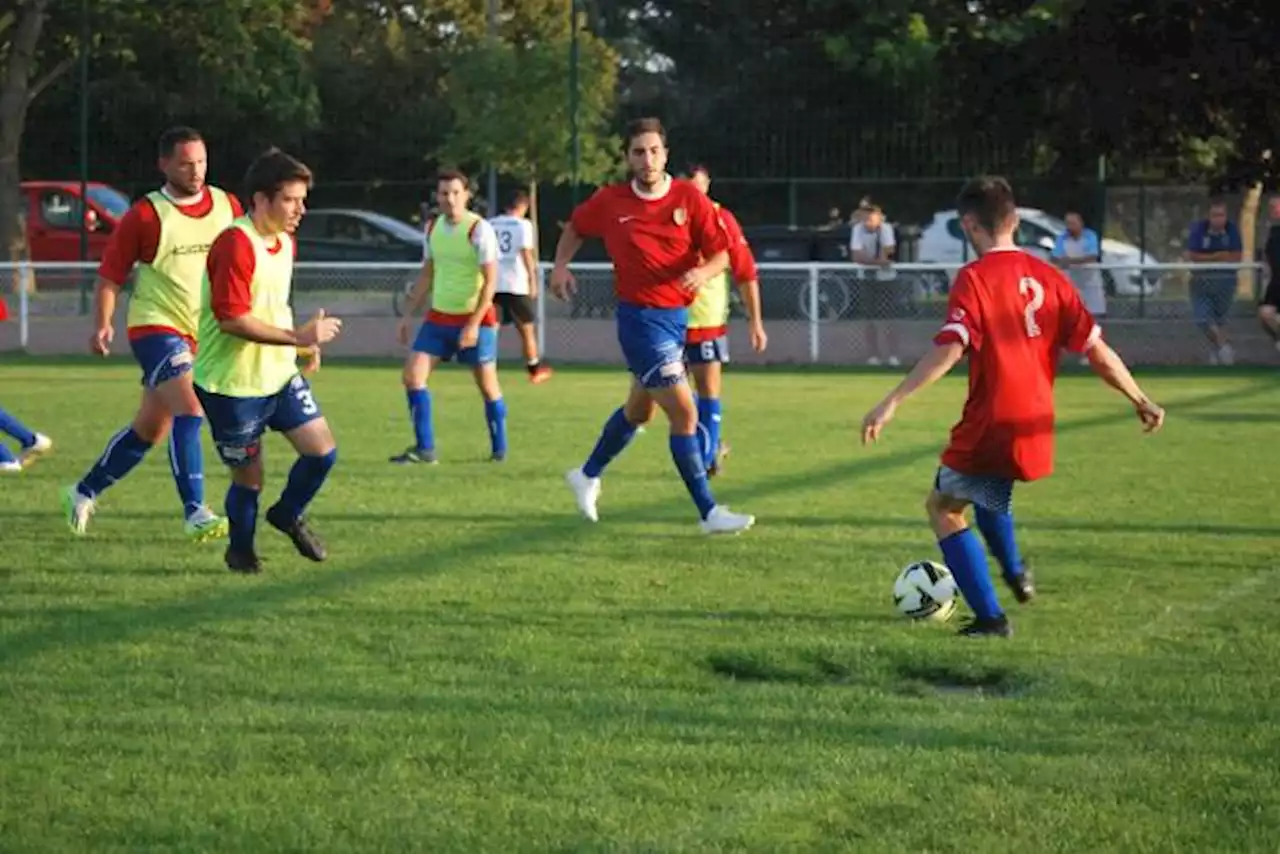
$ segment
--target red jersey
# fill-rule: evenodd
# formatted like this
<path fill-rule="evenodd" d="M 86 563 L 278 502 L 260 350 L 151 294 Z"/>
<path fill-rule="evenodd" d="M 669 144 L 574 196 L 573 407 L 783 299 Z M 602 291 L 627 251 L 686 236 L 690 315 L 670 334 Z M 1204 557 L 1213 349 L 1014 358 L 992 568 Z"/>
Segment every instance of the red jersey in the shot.
<path fill-rule="evenodd" d="M 118 286 L 123 286 L 137 263 L 148 264 L 154 262 L 160 239 L 160 221 L 152 202 L 144 196 L 132 205 L 123 217 L 107 245 L 98 270 L 98 276 Z M 208 215 L 214 208 L 212 195 L 206 185 L 196 201 L 188 205 L 174 205 L 177 210 L 187 216 L 198 219 Z M 128 330 L 130 339 L 153 333 L 183 334 L 177 330 L 166 327 L 142 327 Z M 234 195 L 227 193 L 228 199 L 235 217 L 243 215 L 242 207 Z"/>
<path fill-rule="evenodd" d="M 580 236 L 601 238 L 613 263 L 616 294 L 619 301 L 643 307 L 676 308 L 689 306 L 696 295 L 680 286 L 681 278 L 707 258 L 728 248 L 727 235 L 712 202 L 688 180 L 671 179 L 665 191 L 652 197 L 639 194 L 631 182 L 609 185 L 601 188 L 572 212 L 571 225 Z"/>
<path fill-rule="evenodd" d="M 731 211 L 719 203 L 713 203 L 724 227 L 728 243 L 729 263 L 728 275 L 731 275 L 737 286 L 758 280 L 758 272 L 753 253 L 738 221 Z M 726 334 L 728 330 L 727 324 L 709 327 L 695 326 L 691 324 L 686 334 L 686 344 L 698 344 L 715 340 Z M 727 315 L 728 282 L 719 283 L 710 282 L 703 287 L 722 287 L 726 289 L 724 296 Z"/>
<path fill-rule="evenodd" d="M 1102 333 L 1069 279 L 1056 268 L 1018 249 L 994 250 L 962 268 L 950 293 L 947 319 L 933 340 L 938 345 L 961 342 L 969 356 L 969 392 L 960 422 L 955 425 L 941 463 L 963 474 L 1031 481 L 1050 475 L 1054 465 L 1054 411 L 1053 388 L 1060 351 L 1085 352 Z"/>
<path fill-rule="evenodd" d="M 229 320 L 248 314 L 252 306 L 252 287 L 257 257 L 249 237 L 239 227 L 232 227 L 223 231 L 213 243 L 208 254 L 206 264 L 210 288 L 210 300 L 212 312 L 219 321 Z M 266 250 L 273 255 L 283 250 L 284 242 L 276 237 L 276 245 Z M 297 250 L 296 239 L 292 244 L 295 258 Z"/>

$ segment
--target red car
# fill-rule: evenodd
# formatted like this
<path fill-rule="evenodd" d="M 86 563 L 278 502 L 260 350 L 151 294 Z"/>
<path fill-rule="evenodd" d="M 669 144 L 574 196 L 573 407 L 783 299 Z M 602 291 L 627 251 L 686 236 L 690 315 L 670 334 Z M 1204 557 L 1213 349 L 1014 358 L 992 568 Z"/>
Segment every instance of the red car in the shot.
<path fill-rule="evenodd" d="M 118 189 L 100 182 L 86 183 L 87 207 L 82 203 L 80 181 L 23 181 L 21 185 L 22 210 L 26 217 L 28 239 L 32 262 L 80 262 L 81 217 L 88 228 L 88 261 L 100 260 L 111 235 L 131 205 L 130 199 Z"/>

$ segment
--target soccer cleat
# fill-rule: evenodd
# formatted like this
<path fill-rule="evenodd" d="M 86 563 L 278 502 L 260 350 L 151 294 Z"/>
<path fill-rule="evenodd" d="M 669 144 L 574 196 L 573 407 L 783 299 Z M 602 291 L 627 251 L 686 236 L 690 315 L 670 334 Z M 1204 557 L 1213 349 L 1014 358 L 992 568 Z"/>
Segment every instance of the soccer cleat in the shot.
<path fill-rule="evenodd" d="M 1012 592 L 1016 600 L 1021 604 L 1029 603 L 1035 596 L 1034 578 L 1029 569 L 1024 566 L 1023 571 L 1016 575 L 1002 574 L 1003 579 Z"/>
<path fill-rule="evenodd" d="M 553 369 L 540 362 L 535 366 L 529 367 L 529 379 L 532 384 L 540 384 L 550 379 L 554 373 Z"/>
<path fill-rule="evenodd" d="M 194 541 L 200 543 L 221 539 L 227 536 L 229 529 L 229 523 L 227 519 L 214 513 L 207 507 L 201 507 L 187 518 L 184 525 L 184 531 L 187 536 Z"/>
<path fill-rule="evenodd" d="M 411 446 L 402 453 L 389 458 L 389 462 L 401 465 L 422 464 L 436 464 L 438 460 L 434 450 L 422 450 Z"/>
<path fill-rule="evenodd" d="M 33 464 L 42 456 L 48 453 L 52 450 L 53 444 L 52 440 L 46 435 L 37 433 L 35 436 L 35 442 L 30 446 L 22 449 L 19 458 L 19 463 L 20 467 L 25 468 Z"/>
<path fill-rule="evenodd" d="M 958 635 L 964 637 L 1000 637 L 1007 638 L 1012 636 L 1012 628 L 1006 616 L 986 620 L 974 618 L 958 631 Z"/>
<path fill-rule="evenodd" d="M 592 522 L 598 522 L 598 514 L 597 505 L 601 491 L 602 483 L 600 478 L 591 478 L 585 475 L 581 468 L 576 468 L 566 473 L 566 481 L 574 493 L 578 508 L 585 518 Z"/>
<path fill-rule="evenodd" d="M 500 463 L 505 462 L 506 458 L 505 452 L 503 453 L 495 453 L 491 454 L 490 460 L 491 462 Z"/>
<path fill-rule="evenodd" d="M 79 491 L 78 486 L 73 484 L 62 489 L 60 495 L 66 521 L 72 533 L 82 537 L 86 532 L 88 523 L 96 508 L 96 504 L 94 500 L 85 496 Z"/>
<path fill-rule="evenodd" d="M 229 547 L 225 552 L 224 559 L 227 567 L 230 571 L 246 574 L 256 574 L 261 572 L 261 561 L 253 551 L 239 551 Z"/>
<path fill-rule="evenodd" d="M 283 533 L 290 538 L 299 554 L 312 561 L 321 562 L 327 558 L 327 550 L 324 544 L 310 527 L 304 518 L 290 519 L 279 505 L 274 505 L 266 512 L 266 519 L 270 525 Z"/>
<path fill-rule="evenodd" d="M 720 446 L 716 451 L 715 458 L 710 466 L 707 470 L 708 477 L 715 477 L 721 472 L 724 462 L 729 456 L 731 452 L 731 447 L 722 440 Z"/>
<path fill-rule="evenodd" d="M 8 461 L 0 462 L 0 474 L 5 473 L 20 473 L 23 469 L 22 463 L 17 460 L 10 460 Z"/>
<path fill-rule="evenodd" d="M 733 513 L 727 507 L 716 505 L 705 519 L 699 523 L 703 533 L 710 535 L 721 534 L 738 534 L 754 526 L 755 519 L 752 515 Z"/>

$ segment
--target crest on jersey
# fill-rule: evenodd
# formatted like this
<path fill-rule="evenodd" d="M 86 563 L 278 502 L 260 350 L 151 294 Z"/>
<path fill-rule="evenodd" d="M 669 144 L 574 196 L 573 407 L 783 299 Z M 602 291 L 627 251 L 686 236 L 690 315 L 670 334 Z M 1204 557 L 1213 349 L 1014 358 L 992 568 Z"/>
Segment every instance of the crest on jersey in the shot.
<path fill-rule="evenodd" d="M 963 320 L 965 316 L 965 312 L 963 308 L 956 308 L 951 312 L 950 320 L 954 322 L 959 322 Z"/>
<path fill-rule="evenodd" d="M 678 207 L 674 210 L 673 219 L 676 225 L 684 225 L 687 220 L 687 211 L 682 207 Z"/>

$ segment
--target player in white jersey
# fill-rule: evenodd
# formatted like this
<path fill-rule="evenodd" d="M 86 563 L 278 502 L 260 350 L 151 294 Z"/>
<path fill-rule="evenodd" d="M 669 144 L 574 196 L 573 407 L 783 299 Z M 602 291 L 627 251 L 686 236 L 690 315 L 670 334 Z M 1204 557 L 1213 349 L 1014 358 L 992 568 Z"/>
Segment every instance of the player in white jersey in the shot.
<path fill-rule="evenodd" d="M 538 384 L 550 378 L 552 370 L 540 360 L 537 343 L 533 302 L 539 296 L 539 275 L 535 252 L 536 247 L 533 224 L 527 217 L 530 206 L 529 195 L 523 191 L 518 191 L 512 197 L 503 214 L 490 220 L 498 241 L 499 254 L 498 277 L 493 305 L 502 311 L 501 324 L 514 324 L 521 337 L 523 353 L 531 382 Z"/>

